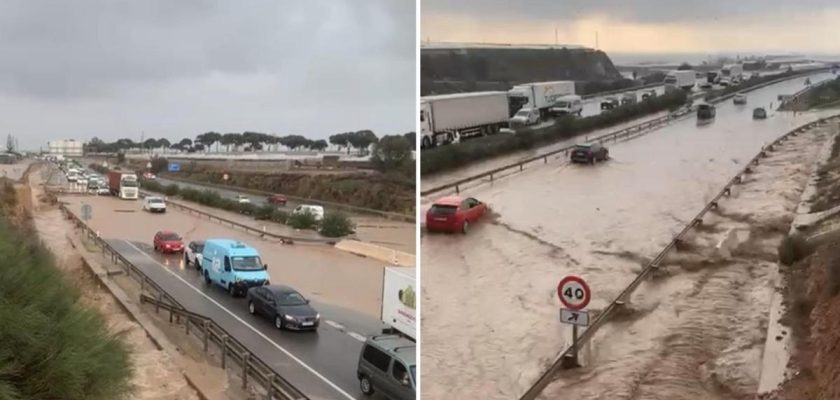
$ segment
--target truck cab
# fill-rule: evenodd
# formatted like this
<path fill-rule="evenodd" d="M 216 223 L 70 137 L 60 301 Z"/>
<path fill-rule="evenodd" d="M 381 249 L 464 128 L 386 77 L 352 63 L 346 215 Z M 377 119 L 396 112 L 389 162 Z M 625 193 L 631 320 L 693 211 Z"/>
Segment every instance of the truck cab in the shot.
<path fill-rule="evenodd" d="M 270 280 L 267 270 L 267 264 L 264 264 L 257 250 L 241 242 L 227 239 L 207 239 L 202 252 L 202 273 L 207 284 L 220 286 L 229 292 L 232 296 L 243 295 L 252 287 L 268 285 Z"/>
<path fill-rule="evenodd" d="M 419 114 L 421 133 L 421 148 L 425 149 L 433 147 L 436 145 L 435 136 L 431 124 L 431 106 L 426 102 L 421 102 L 420 107 L 420 116 Z"/>

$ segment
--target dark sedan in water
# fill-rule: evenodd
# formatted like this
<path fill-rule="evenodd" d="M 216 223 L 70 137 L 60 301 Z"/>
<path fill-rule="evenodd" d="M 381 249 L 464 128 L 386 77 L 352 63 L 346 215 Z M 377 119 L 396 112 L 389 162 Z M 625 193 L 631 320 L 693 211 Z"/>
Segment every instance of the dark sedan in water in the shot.
<path fill-rule="evenodd" d="M 574 163 L 584 163 L 593 164 L 598 161 L 606 161 L 609 157 L 609 152 L 605 147 L 597 143 L 591 143 L 593 144 L 576 145 L 574 149 L 571 152 L 570 160 Z"/>
<path fill-rule="evenodd" d="M 299 292 L 290 287 L 282 285 L 269 285 L 250 288 L 246 296 L 248 303 L 248 309 L 251 314 L 260 315 L 271 318 L 276 328 L 281 329 L 306 330 L 314 330 L 318 328 L 320 320 L 320 315 Z"/>

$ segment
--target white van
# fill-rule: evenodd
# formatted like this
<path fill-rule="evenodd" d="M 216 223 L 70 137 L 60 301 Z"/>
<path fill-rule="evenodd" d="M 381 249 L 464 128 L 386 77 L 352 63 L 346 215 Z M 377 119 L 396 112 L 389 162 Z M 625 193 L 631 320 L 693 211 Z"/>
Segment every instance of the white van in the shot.
<path fill-rule="evenodd" d="M 154 213 L 154 212 L 165 213 L 166 211 L 166 204 L 164 198 L 155 196 L 147 196 L 144 200 L 143 209 L 146 211 Z"/>
<path fill-rule="evenodd" d="M 293 214 L 302 214 L 308 212 L 314 216 L 317 221 L 321 221 L 324 216 L 324 208 L 319 205 L 299 205 L 293 210 Z"/>
<path fill-rule="evenodd" d="M 559 98 L 549 110 L 550 113 L 554 115 L 575 115 L 580 116 L 582 112 L 582 100 L 580 96 L 576 95 L 567 95 Z"/>

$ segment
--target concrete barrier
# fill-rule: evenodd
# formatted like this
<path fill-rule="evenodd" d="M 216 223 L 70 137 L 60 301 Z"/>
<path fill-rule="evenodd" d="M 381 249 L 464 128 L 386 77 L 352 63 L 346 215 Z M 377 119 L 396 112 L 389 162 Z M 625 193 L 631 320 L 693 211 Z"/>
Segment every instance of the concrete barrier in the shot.
<path fill-rule="evenodd" d="M 402 266 L 416 266 L 416 257 L 411 254 L 372 244 L 355 240 L 342 240 L 334 246 L 337 249 L 354 254 L 379 260 L 391 265 Z"/>

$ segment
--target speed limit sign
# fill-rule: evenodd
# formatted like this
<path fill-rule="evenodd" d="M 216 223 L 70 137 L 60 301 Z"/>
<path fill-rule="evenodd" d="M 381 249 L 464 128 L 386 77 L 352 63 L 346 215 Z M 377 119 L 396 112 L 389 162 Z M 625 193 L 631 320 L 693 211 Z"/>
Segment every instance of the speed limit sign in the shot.
<path fill-rule="evenodd" d="M 557 288 L 559 300 L 570 310 L 580 310 L 586 307 L 590 301 L 591 297 L 591 292 L 589 287 L 581 277 L 571 275 L 563 278 L 559 283 Z"/>

